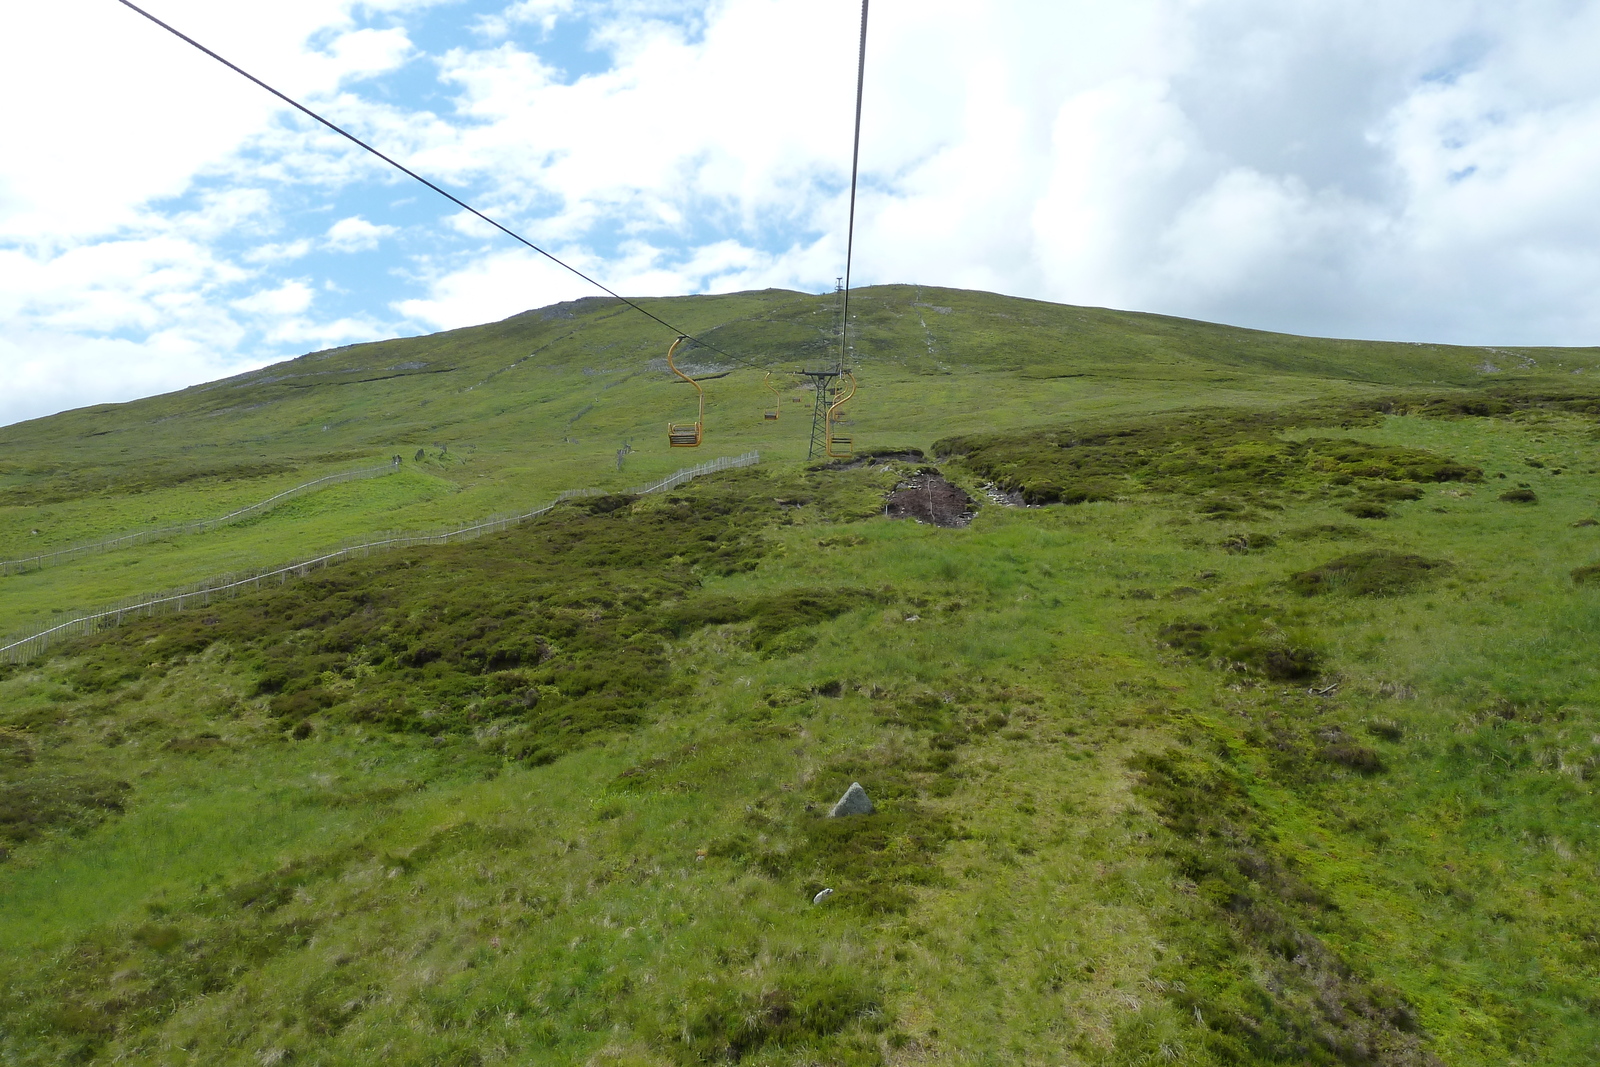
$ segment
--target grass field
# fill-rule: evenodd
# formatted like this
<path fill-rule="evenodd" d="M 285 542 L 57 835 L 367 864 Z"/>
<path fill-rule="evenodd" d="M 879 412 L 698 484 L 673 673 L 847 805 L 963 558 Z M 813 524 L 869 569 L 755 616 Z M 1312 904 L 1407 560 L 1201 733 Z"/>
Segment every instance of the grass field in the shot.
<path fill-rule="evenodd" d="M 1600 1053 L 1600 926 L 1593 909 L 1599 756 L 1600 494 L 1592 350 L 1504 352 L 1309 340 L 943 290 L 883 287 L 863 301 L 858 445 L 923 448 L 929 458 L 828 467 L 803 463 L 805 403 L 764 424 L 759 374 L 710 379 L 709 453 L 761 449 L 764 462 L 650 498 L 590 497 L 502 535 L 350 561 L 272 591 L 107 632 L 0 676 L 0 1063 L 1592 1064 Z M 358 348 L 286 365 L 337 371 L 309 390 L 263 379 L 5 428 L 4 541 L 59 543 L 216 510 L 323 471 L 402 453 L 404 473 L 308 495 L 252 524 L 0 581 L 0 602 L 12 620 L 297 554 L 373 529 L 437 525 L 545 499 L 564 487 L 631 485 L 684 464 L 659 438 L 690 399 L 642 361 L 658 354 L 606 305 L 591 303 L 456 334 Z M 784 343 L 795 361 L 821 358 L 831 311 L 826 299 L 765 292 L 668 304 L 720 344 Z M 971 524 L 949 529 L 882 517 L 886 493 L 933 465 L 976 500 Z M 852 780 L 877 802 L 872 816 L 824 817 Z"/>

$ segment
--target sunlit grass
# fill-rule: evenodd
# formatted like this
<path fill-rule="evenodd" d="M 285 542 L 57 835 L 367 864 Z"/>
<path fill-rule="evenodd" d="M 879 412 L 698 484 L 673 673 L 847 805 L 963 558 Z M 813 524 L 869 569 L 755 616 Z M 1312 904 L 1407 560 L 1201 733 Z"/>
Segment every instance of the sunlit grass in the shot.
<path fill-rule="evenodd" d="M 0 784 L 126 780 L 122 812 L 63 815 L 0 862 L 0 1059 L 8 1062 L 327 1063 L 1337 1063 L 1326 1035 L 1384 1003 L 1371 1032 L 1458 1064 L 1591 1062 L 1600 933 L 1590 907 L 1600 726 L 1592 659 L 1600 592 L 1572 583 L 1570 569 L 1600 559 L 1600 478 L 1584 466 L 1588 422 L 1538 414 L 1492 419 L 1399 417 L 1311 433 L 1435 451 L 1485 469 L 1485 481 L 1427 484 L 1384 519 L 1353 519 L 1341 484 L 1272 488 L 1223 515 L 1181 486 L 1065 508 L 983 507 L 968 528 L 942 529 L 874 517 L 883 492 L 916 466 L 801 473 L 794 443 L 757 426 L 729 449 L 775 442 L 764 466 L 613 513 L 561 512 L 547 527 L 404 557 L 405 578 L 366 563 L 163 629 L 128 629 L 0 679 Z M 132 557 L 164 574 L 347 529 L 495 510 L 522 492 L 605 465 L 600 444 L 517 443 L 520 409 L 467 393 L 499 440 L 477 444 L 413 427 L 431 454 L 399 477 L 352 485 L 232 534 L 225 545 L 150 546 Z M 1170 383 L 981 375 L 989 392 L 935 386 L 958 378 L 884 365 L 901 407 L 872 432 L 920 446 L 948 433 L 1175 404 Z M 569 438 L 643 431 L 654 382 L 584 374 L 560 367 L 527 388 Z M 517 673 L 611 655 L 616 700 L 626 702 L 620 649 L 660 657 L 634 717 L 566 723 L 537 715 L 565 699 Z M 507 712 L 452 655 L 477 643 L 489 608 L 526 629 L 582 622 L 501 680 L 530 704 Z M 1286 579 L 1345 555 L 1380 549 L 1449 563 L 1399 595 L 1302 594 Z M 1276 679 L 1235 653 L 1263 625 L 1317 653 L 1311 677 Z M 822 817 L 850 781 L 860 781 L 882 809 L 855 837 Z M 360 697 L 407 686 L 432 701 L 391 720 L 367 719 Z M 327 698 L 286 718 L 288 692 L 257 689 L 268 669 Z M 406 626 L 450 639 L 431 663 L 404 666 Z M 1213 363 L 1182 372 L 1196 389 L 1243 389 Z M 1211 627 L 1213 655 L 1165 637 L 1175 624 Z M 681 461 L 640 448 L 621 484 Z M 115 573 L 87 568 L 59 586 L 86 598 Z M 560 746 L 520 750 L 505 744 L 514 731 L 561 734 Z M 331 405 L 295 415 L 301 442 L 318 437 Z M 736 375 L 713 382 L 722 401 L 762 398 Z M 943 471 L 975 491 L 983 475 L 954 460 Z M 1497 499 L 1519 481 L 1536 489 L 1536 506 Z M 796 597 L 845 596 L 806 615 Z M 585 530 L 562 565 L 558 533 Z"/>

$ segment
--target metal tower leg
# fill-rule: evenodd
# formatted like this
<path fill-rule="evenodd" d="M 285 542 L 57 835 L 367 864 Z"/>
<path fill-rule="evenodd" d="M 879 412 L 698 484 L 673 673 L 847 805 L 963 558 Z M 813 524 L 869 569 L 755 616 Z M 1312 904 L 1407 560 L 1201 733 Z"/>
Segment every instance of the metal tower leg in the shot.
<path fill-rule="evenodd" d="M 816 397 L 814 407 L 813 422 L 807 460 L 826 454 L 827 412 L 833 401 L 835 390 L 833 386 L 836 380 L 833 376 L 812 373 L 816 384 Z"/>

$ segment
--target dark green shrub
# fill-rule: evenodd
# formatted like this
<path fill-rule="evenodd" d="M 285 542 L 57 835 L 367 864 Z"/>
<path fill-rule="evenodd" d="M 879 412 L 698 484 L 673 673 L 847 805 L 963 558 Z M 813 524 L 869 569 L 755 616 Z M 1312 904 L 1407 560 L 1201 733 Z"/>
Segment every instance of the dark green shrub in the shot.
<path fill-rule="evenodd" d="M 1308 634 L 1296 628 L 1285 628 L 1272 619 L 1269 607 L 1246 606 L 1220 610 L 1210 621 L 1180 620 L 1161 627 L 1158 637 L 1166 646 L 1186 653 L 1218 669 L 1256 674 L 1278 681 L 1299 681 L 1317 677 L 1321 668 L 1321 658 Z"/>
<path fill-rule="evenodd" d="M 1068 503 L 1108 499 L 1140 489 L 1189 494 L 1220 490 L 1251 493 L 1365 479 L 1420 482 L 1481 481 L 1483 471 L 1423 450 L 1340 439 L 1283 440 L 1277 435 L 1296 426 L 1346 424 L 1370 418 L 1374 409 L 1357 405 L 1309 404 L 1274 413 L 1228 409 L 1213 409 L 1015 434 L 973 435 L 949 438 L 935 443 L 935 454 L 964 456 L 968 465 L 1007 491 L 1020 492 L 1027 503 Z"/>
<path fill-rule="evenodd" d="M 1221 547 L 1231 552 L 1243 554 L 1253 551 L 1257 551 L 1276 545 L 1276 539 L 1268 534 L 1260 532 L 1249 532 L 1233 535 L 1221 541 Z"/>
<path fill-rule="evenodd" d="M 1358 500 L 1345 505 L 1342 510 L 1355 517 L 1366 519 L 1384 519 L 1390 517 L 1390 511 L 1380 502 L 1369 500 Z"/>
<path fill-rule="evenodd" d="M 1325 523 L 1293 529 L 1284 534 L 1285 539 L 1300 541 L 1321 539 L 1330 540 L 1348 540 L 1361 539 L 1368 536 L 1367 532 L 1360 527 L 1348 524 Z"/>
<path fill-rule="evenodd" d="M 1399 723 L 1388 719 L 1373 719 L 1365 723 L 1365 728 L 1371 735 L 1387 741 L 1394 742 L 1401 740 L 1404 734 L 1404 729 Z"/>
<path fill-rule="evenodd" d="M 32 839 L 49 830 L 61 827 L 82 830 L 90 828 L 109 816 L 122 812 L 124 799 L 131 788 L 127 782 L 86 775 L 37 774 L 0 782 L 0 859 L 4 859 L 9 849 Z"/>
<path fill-rule="evenodd" d="M 337 700 L 336 695 L 324 687 L 313 687 L 288 694 L 280 694 L 271 698 L 269 706 L 273 714 L 281 719 L 287 720 L 298 719 L 302 720 L 333 705 Z"/>
<path fill-rule="evenodd" d="M 749 622 L 754 647 L 772 653 L 795 650 L 812 636 L 794 634 L 877 598 L 866 589 L 799 589 L 746 600 L 699 597 L 701 577 L 748 570 L 766 549 L 761 530 L 781 514 L 772 492 L 804 498 L 824 516 L 876 513 L 879 489 L 870 472 L 771 477 L 763 471 L 742 471 L 712 477 L 638 508 L 628 496 L 595 496 L 567 503 L 539 521 L 474 541 L 346 561 L 289 585 L 212 606 L 206 614 L 141 621 L 76 643 L 91 652 L 72 682 L 81 691 L 96 691 L 160 674 L 173 659 L 226 637 L 257 675 L 252 694 L 270 697 L 270 710 L 289 728 L 310 719 L 349 720 L 434 736 L 472 733 L 488 719 L 506 720 L 506 728 L 491 732 L 508 755 L 538 763 L 557 758 L 596 732 L 630 728 L 674 689 L 667 640 L 719 621 Z"/>
<path fill-rule="evenodd" d="M 760 989 L 740 988 L 726 982 L 705 983 L 695 993 L 671 1047 L 680 1062 L 693 1064 L 737 1062 L 765 1048 L 800 1049 L 823 1054 L 828 1064 L 853 1065 L 879 1064 L 882 1060 L 872 1042 L 846 1043 L 837 1038 L 854 1024 L 879 1024 L 881 994 L 859 974 L 839 968 L 821 968 L 802 974 L 790 974 Z"/>
<path fill-rule="evenodd" d="M 1341 741 L 1323 747 L 1318 754 L 1324 761 L 1340 765 L 1364 774 L 1374 774 L 1383 770 L 1383 763 L 1378 753 L 1369 747 L 1348 741 Z"/>
<path fill-rule="evenodd" d="M 1384 502 L 1414 501 L 1421 499 L 1423 495 L 1422 489 L 1414 485 L 1393 484 L 1387 485 L 1370 486 L 1363 492 L 1367 499 Z"/>
<path fill-rule="evenodd" d="M 1410 592 L 1437 574 L 1450 569 L 1450 564 L 1412 554 L 1397 553 L 1379 549 L 1345 555 L 1311 569 L 1293 574 L 1285 581 L 1290 589 L 1307 596 L 1333 592 L 1361 596 L 1390 596 Z"/>
<path fill-rule="evenodd" d="M 1497 498 L 1503 502 L 1537 504 L 1537 495 L 1532 489 L 1518 488 L 1503 493 Z"/>
<path fill-rule="evenodd" d="M 1166 994 L 1181 1013 L 1196 1018 L 1202 1046 L 1214 1063 L 1336 1065 L 1374 1062 L 1420 1064 L 1438 1063 L 1426 1050 L 1414 1010 L 1397 991 L 1389 989 L 1342 957 L 1318 935 L 1336 909 L 1323 892 L 1304 881 L 1279 854 L 1247 791 L 1231 769 L 1182 750 L 1136 756 L 1129 764 L 1139 777 L 1138 792 L 1154 809 L 1172 836 L 1167 855 L 1194 885 L 1197 914 L 1170 922 L 1167 937 L 1176 949 L 1164 970 L 1171 979 Z M 1372 1049 L 1387 1049 L 1391 1056 L 1373 1057 Z"/>
<path fill-rule="evenodd" d="M 1570 573 L 1574 584 L 1583 585 L 1600 583 L 1600 563 L 1595 563 L 1574 568 Z"/>

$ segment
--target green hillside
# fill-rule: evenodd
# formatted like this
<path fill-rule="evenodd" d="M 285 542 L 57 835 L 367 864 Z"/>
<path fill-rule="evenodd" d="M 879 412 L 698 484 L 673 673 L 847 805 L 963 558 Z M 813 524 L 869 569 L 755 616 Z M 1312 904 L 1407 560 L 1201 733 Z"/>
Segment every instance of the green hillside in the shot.
<path fill-rule="evenodd" d="M 0 543 L 10 559 L 152 526 L 218 515 L 321 475 L 403 456 L 401 477 L 339 486 L 237 528 L 0 582 L 0 633 L 42 624 L 58 611 L 88 610 L 125 596 L 294 559 L 376 530 L 432 528 L 543 503 L 561 489 L 627 487 L 673 472 L 697 454 L 666 447 L 664 422 L 693 417 L 693 396 L 665 370 L 666 332 L 617 301 L 595 298 L 544 308 L 491 325 L 319 352 L 231 379 L 127 404 L 97 406 L 0 429 Z M 1167 318 L 925 287 L 887 286 L 861 290 L 851 298 L 861 391 L 847 411 L 858 447 L 923 447 L 946 436 L 1044 424 L 1065 417 L 1134 413 L 1211 403 L 1269 406 L 1312 396 L 1368 392 L 1409 384 L 1468 387 L 1507 381 L 1570 381 L 1600 364 L 1600 350 L 1474 349 L 1297 338 Z M 724 350 L 778 372 L 827 363 L 835 350 L 836 298 L 772 291 L 644 302 Z M 810 427 L 810 395 L 775 373 L 785 417 L 771 424 L 760 416 L 773 403 L 761 370 L 725 365 L 703 350 L 684 359 L 709 379 L 706 455 L 735 455 L 755 448 L 773 462 L 804 459 Z M 632 448 L 618 472 L 615 453 L 626 444 Z"/>
<path fill-rule="evenodd" d="M 468 330 L 321 352 L 219 384 L 0 428 L 0 540 L 6 559 L 138 528 L 218 515 L 319 475 L 403 456 L 401 473 L 309 493 L 244 523 L 0 578 L 4 628 L 237 569 L 288 561 L 380 529 L 420 530 L 538 504 L 577 485 L 612 490 L 478 541 L 376 554 L 198 611 L 127 624 L 0 671 L 0 1063 L 321 1064 L 1589 1064 L 1600 1054 L 1600 922 L 1593 909 L 1600 731 L 1600 463 L 1596 459 L 1600 350 L 1476 349 L 1309 339 L 948 290 L 889 285 L 855 295 L 859 381 L 848 430 L 870 461 L 808 464 L 809 394 L 783 381 L 783 418 L 767 423 L 762 373 L 691 352 L 709 400 L 705 448 L 669 451 L 662 423 L 692 414 L 693 394 L 657 364 L 668 340 L 612 301 L 578 301 Z M 664 316 L 777 370 L 826 361 L 836 320 L 832 298 L 775 291 L 651 302 Z M 639 499 L 615 493 L 700 459 L 757 449 L 763 462 Z M 866 788 L 873 815 L 827 816 L 852 781 Z"/>

